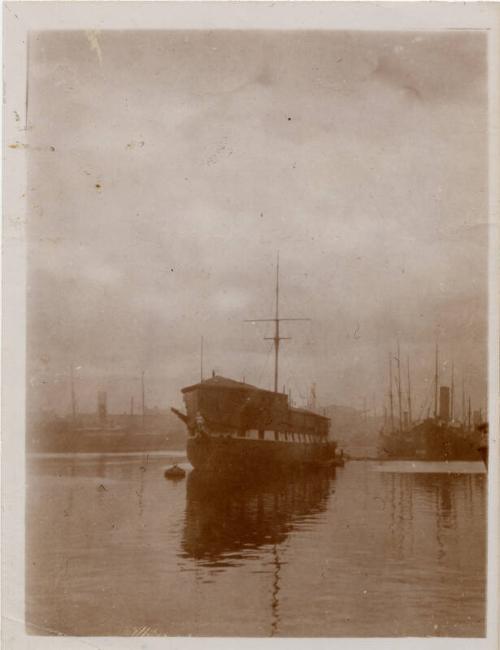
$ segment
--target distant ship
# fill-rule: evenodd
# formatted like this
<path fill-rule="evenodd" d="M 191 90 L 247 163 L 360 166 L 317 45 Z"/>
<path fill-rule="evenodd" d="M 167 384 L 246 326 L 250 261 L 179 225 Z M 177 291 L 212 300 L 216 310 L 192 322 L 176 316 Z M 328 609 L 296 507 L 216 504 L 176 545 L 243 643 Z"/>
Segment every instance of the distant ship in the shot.
<path fill-rule="evenodd" d="M 400 432 L 382 434 L 381 447 L 383 454 L 389 457 L 401 459 L 414 459 L 434 461 L 476 461 L 483 460 L 487 465 L 487 446 L 483 440 L 483 435 L 479 429 L 469 430 L 460 423 L 454 424 L 438 418 L 426 419 L 407 430 Z"/>
<path fill-rule="evenodd" d="M 449 386 L 439 386 L 438 371 L 438 349 L 436 345 L 436 356 L 434 416 L 413 423 L 411 419 L 411 405 L 410 388 L 408 389 L 410 418 L 407 410 L 401 418 L 401 381 L 400 374 L 396 382 L 398 390 L 400 416 L 399 423 L 395 424 L 392 389 L 392 365 L 390 365 L 390 420 L 380 433 L 380 452 L 383 457 L 412 460 L 445 461 L 484 461 L 487 466 L 488 435 L 486 423 L 478 422 L 471 424 L 471 412 L 469 399 L 468 420 L 465 416 L 465 396 L 463 400 L 463 416 L 462 421 L 455 420 L 449 408 L 453 403 L 454 386 L 452 377 L 451 396 Z M 399 372 L 399 346 L 396 360 Z"/>
<path fill-rule="evenodd" d="M 330 438 L 330 419 L 313 411 L 292 407 L 287 394 L 278 391 L 278 372 L 279 346 L 284 337 L 280 337 L 280 322 L 290 320 L 309 320 L 305 319 L 284 319 L 279 317 L 279 259 L 276 274 L 276 313 L 274 318 L 261 320 L 275 322 L 274 346 L 275 356 L 274 391 L 261 389 L 253 385 L 217 375 L 182 389 L 183 398 L 186 408 L 185 414 L 175 409 L 171 409 L 186 425 L 188 430 L 187 451 L 188 459 L 194 468 L 224 473 L 235 471 L 257 471 L 271 469 L 286 469 L 303 466 L 329 467 L 335 465 L 338 460 L 336 453 L 336 442 Z"/>

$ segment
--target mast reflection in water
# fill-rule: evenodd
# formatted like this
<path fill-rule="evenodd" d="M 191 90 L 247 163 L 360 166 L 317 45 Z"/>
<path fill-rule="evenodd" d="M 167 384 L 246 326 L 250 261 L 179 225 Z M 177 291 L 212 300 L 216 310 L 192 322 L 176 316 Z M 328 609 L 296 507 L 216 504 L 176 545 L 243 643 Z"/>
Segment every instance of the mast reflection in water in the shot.
<path fill-rule="evenodd" d="M 181 544 L 183 556 L 203 561 L 204 565 L 222 567 L 236 566 L 243 560 L 248 560 L 249 556 L 258 557 L 257 550 L 264 545 L 278 545 L 285 541 L 295 522 L 303 522 L 326 510 L 333 473 L 303 473 L 288 477 L 279 477 L 242 482 L 235 478 L 217 479 L 194 471 L 188 476 L 184 533 Z"/>
<path fill-rule="evenodd" d="M 285 550 L 283 544 L 296 523 L 304 524 L 316 520 L 321 513 L 326 511 L 334 470 L 315 473 L 308 472 L 286 477 L 261 478 L 257 482 L 241 481 L 235 478 L 217 479 L 205 474 L 194 471 L 188 476 L 186 509 L 184 531 L 181 544 L 183 557 L 194 559 L 205 567 L 213 567 L 219 570 L 239 565 L 253 558 L 260 559 L 259 548 L 271 547 L 272 566 L 270 571 L 271 615 L 269 635 L 273 636 L 278 633 L 280 621 L 280 604 L 281 568 L 286 562 L 283 557 Z"/>
<path fill-rule="evenodd" d="M 166 463 L 180 458 L 81 455 L 77 457 L 38 457 L 30 465 L 27 511 L 27 549 L 26 616 L 35 634 L 93 635 L 246 636 L 314 637 L 427 636 L 477 637 L 484 635 L 486 578 L 486 477 L 483 465 L 349 462 L 334 476 L 308 474 L 244 484 L 233 481 L 212 482 L 192 472 L 186 481 L 166 481 L 163 474 Z"/>

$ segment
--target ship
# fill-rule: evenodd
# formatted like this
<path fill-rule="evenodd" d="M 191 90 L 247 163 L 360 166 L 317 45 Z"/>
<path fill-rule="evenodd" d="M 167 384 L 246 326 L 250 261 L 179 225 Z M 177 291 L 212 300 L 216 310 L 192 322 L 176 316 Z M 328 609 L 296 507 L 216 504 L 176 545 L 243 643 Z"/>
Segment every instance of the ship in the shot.
<path fill-rule="evenodd" d="M 487 422 L 482 422 L 478 427 L 478 431 L 480 435 L 480 440 L 478 449 L 482 460 L 486 468 L 488 469 L 489 449 L 489 426 Z"/>
<path fill-rule="evenodd" d="M 401 402 L 401 385 L 399 345 L 396 359 L 397 369 L 396 385 L 399 405 L 399 422 L 396 422 L 394 411 L 392 364 L 390 357 L 389 374 L 390 387 L 389 392 L 390 418 L 380 433 L 379 451 L 382 457 L 403 460 L 450 461 L 484 461 L 487 465 L 487 451 L 488 447 L 487 424 L 481 421 L 481 412 L 475 413 L 476 423 L 471 423 L 471 409 L 469 397 L 468 416 L 465 407 L 465 395 L 463 395 L 462 420 L 455 419 L 453 412 L 454 390 L 453 369 L 451 386 L 439 385 L 438 366 L 438 348 L 436 344 L 434 388 L 434 415 L 414 422 L 411 417 L 411 394 L 409 370 L 408 365 L 408 410 L 403 413 Z"/>
<path fill-rule="evenodd" d="M 215 374 L 181 390 L 186 412 L 171 409 L 186 425 L 188 434 L 187 443 L 187 457 L 194 468 L 222 474 L 237 472 L 253 472 L 283 470 L 306 467 L 329 468 L 342 461 L 337 455 L 337 445 L 330 435 L 330 418 L 312 410 L 294 407 L 288 394 L 278 391 L 279 352 L 280 344 L 285 338 L 280 335 L 280 323 L 284 321 L 309 320 L 300 318 L 279 318 L 279 257 L 276 269 L 276 309 L 274 318 L 253 320 L 248 322 L 265 321 L 274 323 L 274 390 L 266 390 L 245 382 Z"/>
<path fill-rule="evenodd" d="M 409 460 L 448 461 L 478 461 L 483 460 L 487 465 L 487 446 L 483 441 L 483 436 L 479 428 L 470 430 L 459 423 L 451 423 L 438 417 L 439 418 L 428 418 L 401 432 L 382 434 L 381 448 L 383 453 L 386 457 Z"/>

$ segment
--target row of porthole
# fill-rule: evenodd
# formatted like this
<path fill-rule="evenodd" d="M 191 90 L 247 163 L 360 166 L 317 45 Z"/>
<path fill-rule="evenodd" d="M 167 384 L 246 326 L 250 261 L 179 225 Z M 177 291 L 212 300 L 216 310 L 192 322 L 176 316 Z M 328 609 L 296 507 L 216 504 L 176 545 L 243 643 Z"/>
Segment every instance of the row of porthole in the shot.
<path fill-rule="evenodd" d="M 305 434 L 293 432 L 265 431 L 258 431 L 258 439 L 263 440 L 294 442 L 307 443 L 321 442 L 322 438 L 317 438 L 311 434 Z M 245 432 L 238 437 L 247 437 Z"/>
<path fill-rule="evenodd" d="M 259 440 L 275 441 L 301 443 L 307 443 L 328 442 L 325 438 L 316 437 L 311 434 L 305 434 L 289 432 L 267 431 L 252 432 L 258 435 L 254 436 L 246 435 L 251 432 L 246 431 L 247 432 L 222 433 L 216 433 L 216 432 L 209 434 L 213 437 L 231 438 L 235 437 Z M 192 437 L 196 434 L 192 431 L 191 435 Z"/>

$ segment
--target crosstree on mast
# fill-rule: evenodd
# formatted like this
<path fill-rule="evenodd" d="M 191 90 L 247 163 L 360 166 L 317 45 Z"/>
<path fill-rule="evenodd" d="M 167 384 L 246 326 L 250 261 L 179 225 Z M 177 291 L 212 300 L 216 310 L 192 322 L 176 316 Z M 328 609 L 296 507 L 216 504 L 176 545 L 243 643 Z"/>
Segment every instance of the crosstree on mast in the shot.
<path fill-rule="evenodd" d="M 275 358 L 274 375 L 274 392 L 278 392 L 279 360 L 279 354 L 280 342 L 284 340 L 288 340 L 292 337 L 284 337 L 280 336 L 280 323 L 286 321 L 309 321 L 312 319 L 306 318 L 280 318 L 279 313 L 279 251 L 277 256 L 276 277 L 276 309 L 274 318 L 254 319 L 248 319 L 243 322 L 275 322 L 275 332 L 273 337 L 265 337 L 264 340 L 272 340 L 274 343 Z"/>

